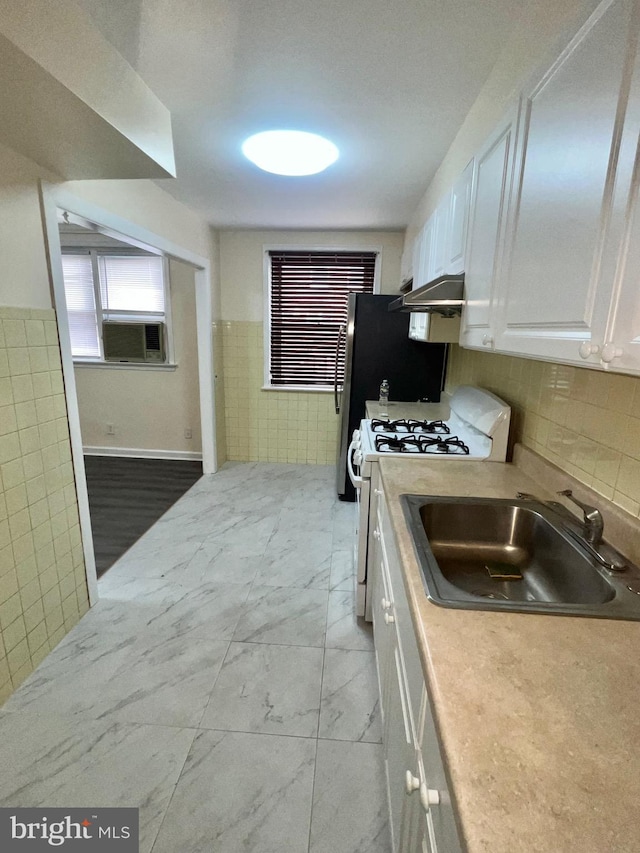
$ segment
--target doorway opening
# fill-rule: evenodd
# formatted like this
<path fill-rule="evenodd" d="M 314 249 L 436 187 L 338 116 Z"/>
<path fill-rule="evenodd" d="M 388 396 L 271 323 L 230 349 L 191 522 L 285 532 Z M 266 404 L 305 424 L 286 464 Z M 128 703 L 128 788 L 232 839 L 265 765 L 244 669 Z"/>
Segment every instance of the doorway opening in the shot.
<path fill-rule="evenodd" d="M 59 188 L 42 186 L 42 204 L 54 302 L 57 314 L 73 461 L 90 600 L 93 605 L 98 598 L 97 578 L 203 473 L 216 472 L 210 262 L 132 223 L 71 196 Z M 73 286 L 64 288 L 68 256 L 84 257 L 83 267 L 89 278 L 84 291 L 89 294 L 93 283 L 93 350 L 81 352 L 77 345 L 78 304 L 73 301 Z M 121 302 L 123 277 L 139 260 L 142 266 L 163 267 L 165 304 L 140 305 Z M 142 330 L 142 354 L 126 352 L 123 360 L 104 334 L 107 323 L 128 334 L 137 324 Z M 144 290 L 150 279 L 144 275 L 139 290 Z M 152 350 L 150 365 L 144 346 Z M 148 337 L 148 326 L 156 336 Z"/>

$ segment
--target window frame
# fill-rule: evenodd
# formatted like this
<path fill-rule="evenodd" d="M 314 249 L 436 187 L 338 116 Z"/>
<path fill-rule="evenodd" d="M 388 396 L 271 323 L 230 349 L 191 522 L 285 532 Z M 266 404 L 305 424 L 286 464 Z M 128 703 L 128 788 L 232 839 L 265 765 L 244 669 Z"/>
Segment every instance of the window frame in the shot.
<path fill-rule="evenodd" d="M 287 386 L 271 384 L 271 265 L 270 252 L 307 252 L 311 253 L 336 252 L 352 252 L 375 253 L 373 294 L 379 294 L 381 285 L 382 249 L 381 245 L 362 245 L 348 246 L 296 244 L 263 244 L 263 280 L 264 296 L 263 303 L 264 307 L 263 316 L 263 362 L 264 370 L 262 390 L 267 391 L 333 393 L 334 389 L 333 382 L 328 386 L 310 385 Z"/>
<path fill-rule="evenodd" d="M 73 363 L 78 366 L 108 368 L 112 369 L 173 370 L 178 366 L 175 360 L 169 262 L 168 256 L 159 253 L 147 252 L 133 248 L 74 246 L 62 246 L 62 255 L 88 255 L 91 259 L 96 317 L 100 353 L 99 357 L 81 356 L 72 356 Z M 102 328 L 104 314 L 100 282 L 99 257 L 104 255 L 120 256 L 150 256 L 160 257 L 162 264 L 162 271 L 164 306 L 165 312 L 109 311 L 110 318 L 119 321 L 126 321 L 146 323 L 161 322 L 165 323 L 166 343 L 166 361 L 162 363 L 120 362 L 105 361 Z"/>

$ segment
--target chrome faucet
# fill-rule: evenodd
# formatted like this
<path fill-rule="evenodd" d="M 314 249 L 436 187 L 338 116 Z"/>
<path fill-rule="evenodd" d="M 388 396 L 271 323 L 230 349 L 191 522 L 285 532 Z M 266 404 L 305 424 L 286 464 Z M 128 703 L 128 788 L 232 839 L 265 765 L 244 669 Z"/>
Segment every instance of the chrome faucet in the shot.
<path fill-rule="evenodd" d="M 602 541 L 603 530 L 604 526 L 602 516 L 597 508 L 587 505 L 574 498 L 571 490 L 567 489 L 558 492 L 557 494 L 567 497 L 575 503 L 582 509 L 584 518 L 582 533 L 578 533 L 575 528 L 579 524 L 574 515 L 565 507 L 558 503 L 543 501 L 530 493 L 522 492 L 516 492 L 516 498 L 524 500 L 532 500 L 546 507 L 562 518 L 561 527 L 572 539 L 577 542 L 602 566 L 609 572 L 617 573 L 626 571 L 628 567 L 626 560 L 616 549 Z"/>
<path fill-rule="evenodd" d="M 597 547 L 601 543 L 603 534 L 604 524 L 602 515 L 597 508 L 586 504 L 574 497 L 571 489 L 565 489 L 556 493 L 568 498 L 581 509 L 583 513 L 584 535 L 585 540 L 591 545 Z"/>

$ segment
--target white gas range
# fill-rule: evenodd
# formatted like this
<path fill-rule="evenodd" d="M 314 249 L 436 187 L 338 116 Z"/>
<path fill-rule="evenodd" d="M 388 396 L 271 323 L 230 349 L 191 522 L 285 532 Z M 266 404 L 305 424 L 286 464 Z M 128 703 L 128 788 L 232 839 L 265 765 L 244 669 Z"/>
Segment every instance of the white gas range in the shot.
<path fill-rule="evenodd" d="M 370 419 L 363 420 L 359 429 L 354 432 L 347 459 L 349 475 L 356 490 L 358 504 L 354 545 L 354 558 L 356 570 L 356 614 L 370 619 L 371 604 L 367 594 L 367 560 L 374 524 L 370 524 L 375 503 L 371 490 L 371 480 L 377 480 L 377 463 L 380 458 L 390 455 L 409 459 L 417 457 L 442 462 L 451 461 L 506 461 L 511 409 L 506 403 L 486 390 L 462 385 L 444 402 L 449 404 L 447 417 L 442 417 L 443 403 L 425 405 L 420 418 Z"/>

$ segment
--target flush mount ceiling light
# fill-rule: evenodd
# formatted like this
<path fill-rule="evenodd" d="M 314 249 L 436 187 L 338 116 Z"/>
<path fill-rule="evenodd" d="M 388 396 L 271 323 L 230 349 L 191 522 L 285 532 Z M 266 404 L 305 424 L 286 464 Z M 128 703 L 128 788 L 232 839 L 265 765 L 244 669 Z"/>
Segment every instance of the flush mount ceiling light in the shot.
<path fill-rule="evenodd" d="M 273 130 L 258 133 L 248 138 L 242 145 L 242 151 L 247 158 L 261 169 L 274 174 L 290 176 L 302 176 L 316 174 L 323 171 L 337 160 L 340 152 L 333 143 L 319 135 L 307 132 L 290 130 Z"/>

